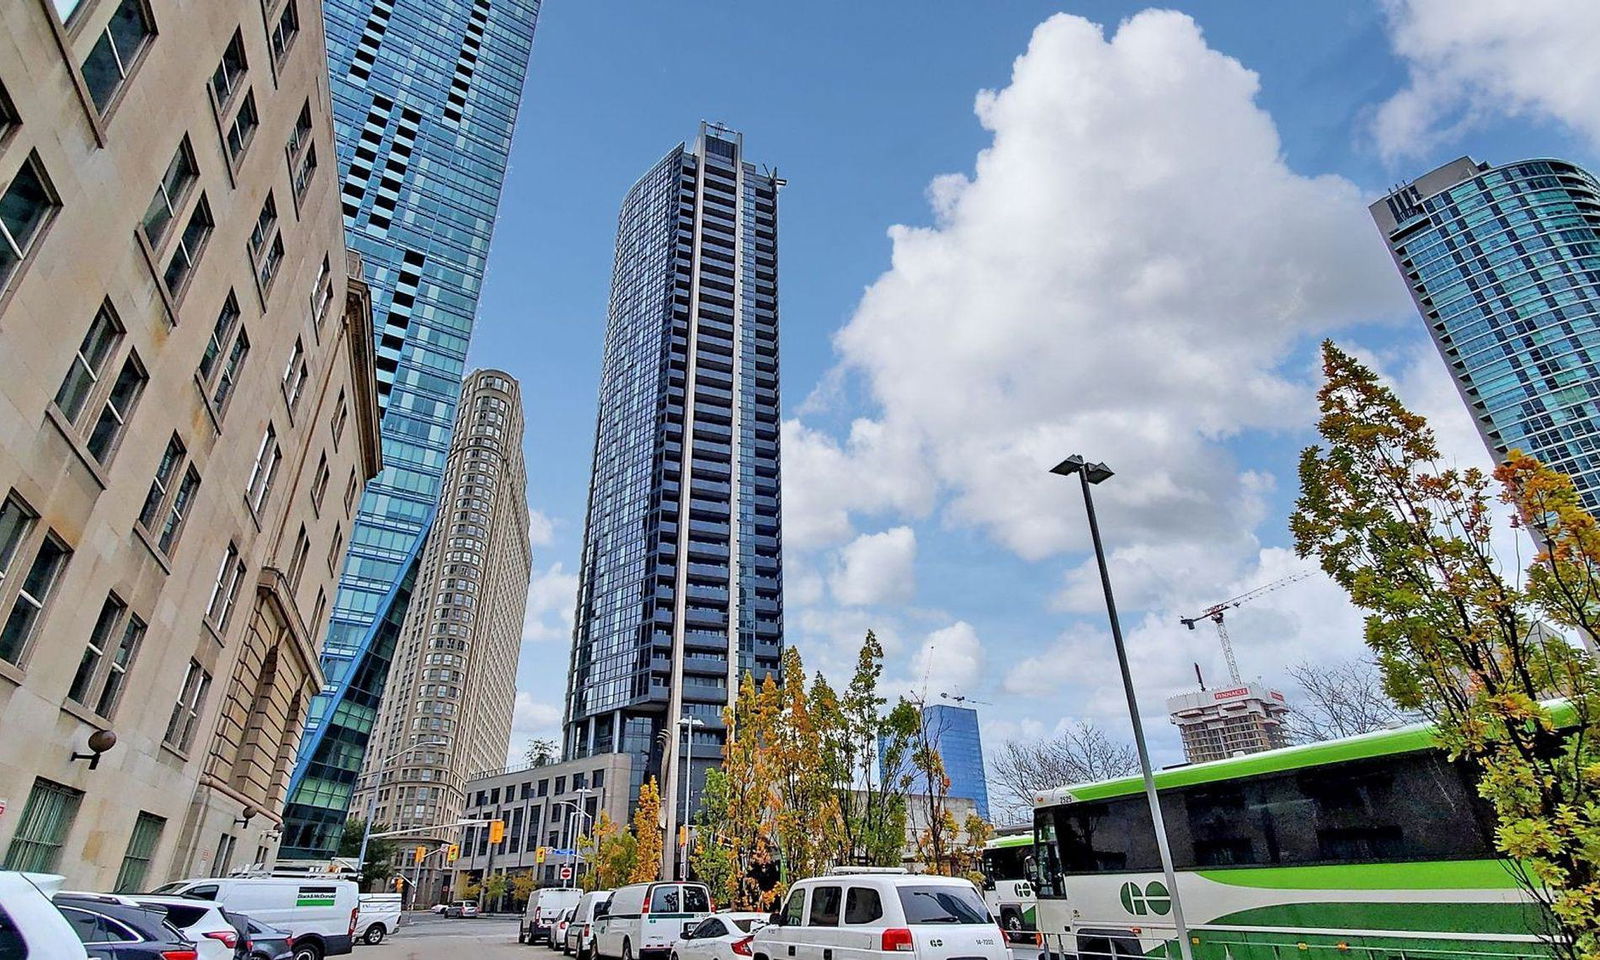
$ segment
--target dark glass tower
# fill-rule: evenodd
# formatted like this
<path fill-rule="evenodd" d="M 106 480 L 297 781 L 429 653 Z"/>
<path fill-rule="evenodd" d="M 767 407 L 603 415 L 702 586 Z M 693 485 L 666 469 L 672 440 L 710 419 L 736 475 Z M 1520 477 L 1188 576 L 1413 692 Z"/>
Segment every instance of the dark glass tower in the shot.
<path fill-rule="evenodd" d="M 626 195 L 619 218 L 566 711 L 566 753 L 569 758 L 614 752 L 633 754 L 634 792 L 646 775 L 660 779 L 671 837 L 685 813 L 680 758 L 688 745 L 680 731 L 694 723 L 692 790 L 699 791 L 705 768 L 719 761 L 723 734 L 721 712 L 745 671 L 760 677 L 777 668 L 782 642 L 782 589 L 778 369 L 777 194 L 783 180 L 744 158 L 741 134 L 704 123 L 693 149 L 681 144 L 652 168 Z"/>
<path fill-rule="evenodd" d="M 1462 157 L 1389 194 L 1370 209 L 1494 460 L 1517 448 L 1571 475 L 1587 508 L 1600 510 L 1600 184 L 1588 172 L 1561 160 L 1537 159 L 1493 167 Z"/>
<path fill-rule="evenodd" d="M 410 592 L 401 586 L 436 503 L 539 8 L 539 0 L 323 0 L 347 243 L 363 255 L 372 292 L 384 470 L 365 488 L 321 657 L 327 685 L 310 709 L 287 805 L 282 856 L 323 858 L 335 849 L 384 688 L 394 637 L 388 626 L 403 621 Z"/>

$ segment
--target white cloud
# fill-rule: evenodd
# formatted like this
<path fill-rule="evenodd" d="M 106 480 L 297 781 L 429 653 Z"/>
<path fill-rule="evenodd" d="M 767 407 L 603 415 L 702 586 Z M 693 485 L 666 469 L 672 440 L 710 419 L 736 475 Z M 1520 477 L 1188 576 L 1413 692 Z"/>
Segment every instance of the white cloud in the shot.
<path fill-rule="evenodd" d="M 849 515 L 851 511 L 894 511 L 917 514 L 927 511 L 932 501 L 931 483 L 922 473 L 915 449 L 906 440 L 885 431 L 882 424 L 863 419 L 854 423 L 844 444 L 793 419 L 783 424 L 783 485 L 785 546 L 791 549 L 806 550 L 849 541 L 853 531 Z"/>
<path fill-rule="evenodd" d="M 829 580 L 835 600 L 848 606 L 869 606 L 910 601 L 915 592 L 915 562 L 917 545 L 915 532 L 909 526 L 901 526 L 879 533 L 861 535 L 839 551 L 837 564 Z"/>
<path fill-rule="evenodd" d="M 554 541 L 555 523 L 548 515 L 538 509 L 529 509 L 529 535 L 530 545 L 536 547 L 549 545 Z"/>
<path fill-rule="evenodd" d="M 1593 39 L 1600 34 L 1600 4 L 1576 0 L 1388 0 L 1391 45 L 1409 67 L 1409 84 L 1378 108 L 1372 128 L 1381 152 L 1389 159 L 1424 154 L 1437 143 L 1448 142 L 1494 115 L 1523 116 L 1563 123 L 1600 146 L 1600 61 L 1593 56 Z"/>
<path fill-rule="evenodd" d="M 964 621 L 957 621 L 928 635 L 913 655 L 910 665 L 914 674 L 908 679 L 905 689 L 931 701 L 937 701 L 941 692 L 957 695 L 975 690 L 983 674 L 985 659 L 984 647 L 972 626 Z"/>
<path fill-rule="evenodd" d="M 523 646 L 556 644 L 564 650 L 571 642 L 574 611 L 579 577 L 566 572 L 562 563 L 557 562 L 542 570 L 536 569 L 530 580 L 522 636 Z M 540 651 L 539 656 L 550 656 L 549 651 Z"/>
<path fill-rule="evenodd" d="M 541 736 L 549 736 L 559 741 L 559 726 L 563 715 L 560 704 L 537 700 L 529 693 L 524 691 L 517 694 L 514 710 L 512 728 L 513 734 L 521 734 L 532 737 Z"/>

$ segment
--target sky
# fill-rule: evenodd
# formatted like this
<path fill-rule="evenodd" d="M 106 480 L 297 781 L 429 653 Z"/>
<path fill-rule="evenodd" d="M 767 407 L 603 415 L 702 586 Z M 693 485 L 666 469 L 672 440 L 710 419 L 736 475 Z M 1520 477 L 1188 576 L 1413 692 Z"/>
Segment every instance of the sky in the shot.
<path fill-rule="evenodd" d="M 511 755 L 532 737 L 559 736 L 617 210 L 630 184 L 707 119 L 744 132 L 747 155 L 787 178 L 779 209 L 786 637 L 812 669 L 843 676 L 869 627 L 887 648 L 886 691 L 965 697 L 979 709 L 986 751 L 1087 720 L 1125 738 L 1129 727 L 1077 485 L 1046 471 L 1075 452 L 1116 471 L 1095 498 L 1152 752 L 1161 764 L 1182 759 L 1164 698 L 1227 677 L 1213 631 L 1183 629 L 1178 618 L 1313 565 L 1294 557 L 1286 522 L 1296 494 L 1295 459 L 1314 438 L 1317 342 L 1330 337 L 1368 358 L 1437 429 L 1443 449 L 1464 466 L 1488 459 L 1365 208 L 1389 189 L 1463 154 L 1496 164 L 1540 155 L 1600 163 L 1600 66 L 1588 46 L 1600 30 L 1600 5 L 1584 0 L 1303 0 L 1294 4 L 1191 3 L 1174 10 L 1127 3 L 1018 0 L 822 0 L 802 5 L 726 0 L 544 0 L 469 363 L 503 368 L 522 381 L 534 554 Z M 1320 572 L 1235 611 L 1228 620 L 1243 673 L 1296 695 L 1286 671 L 1297 663 L 1361 657 L 1360 616 Z"/>

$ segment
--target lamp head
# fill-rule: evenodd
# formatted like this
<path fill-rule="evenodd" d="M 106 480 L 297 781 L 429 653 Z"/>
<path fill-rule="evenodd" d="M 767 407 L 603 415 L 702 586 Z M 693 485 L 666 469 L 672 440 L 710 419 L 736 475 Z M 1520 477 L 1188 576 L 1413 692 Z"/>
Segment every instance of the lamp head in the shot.
<path fill-rule="evenodd" d="M 1084 471 L 1088 483 L 1097 484 L 1114 475 L 1113 471 L 1103 463 L 1089 463 L 1080 455 L 1072 455 L 1050 469 L 1051 473 L 1070 476 Z"/>

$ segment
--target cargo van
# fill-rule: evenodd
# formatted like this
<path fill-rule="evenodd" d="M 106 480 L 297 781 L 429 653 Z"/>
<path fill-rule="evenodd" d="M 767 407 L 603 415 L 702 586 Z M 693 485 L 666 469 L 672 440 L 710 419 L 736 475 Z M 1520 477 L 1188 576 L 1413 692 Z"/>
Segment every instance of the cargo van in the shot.
<path fill-rule="evenodd" d="M 324 957 L 351 953 L 359 911 L 359 892 L 354 881 L 308 877 L 231 878 L 193 878 L 172 882 L 156 889 L 155 894 L 216 901 L 231 911 L 245 914 L 267 925 L 283 929 L 293 936 L 293 960 L 320 960 Z"/>
<path fill-rule="evenodd" d="M 540 888 L 533 891 L 528 900 L 519 928 L 519 943 L 535 944 L 542 941 L 552 943 L 552 930 L 557 919 L 562 912 L 576 905 L 584 892 L 575 888 Z"/>
<path fill-rule="evenodd" d="M 620 887 L 613 893 L 604 916 L 594 922 L 594 954 L 610 960 L 656 960 L 670 956 L 674 943 L 712 912 L 709 890 L 703 883 L 651 882 Z"/>
<path fill-rule="evenodd" d="M 593 960 L 594 927 L 599 918 L 603 917 L 612 893 L 609 889 L 586 892 L 574 908 L 571 921 L 566 931 L 564 940 L 558 947 L 562 953 L 575 955 L 578 960 Z"/>
<path fill-rule="evenodd" d="M 396 893 L 368 893 L 359 895 L 359 912 L 355 935 L 368 945 L 378 945 L 388 935 L 394 933 L 400 924 L 402 913 L 402 897 Z"/>

